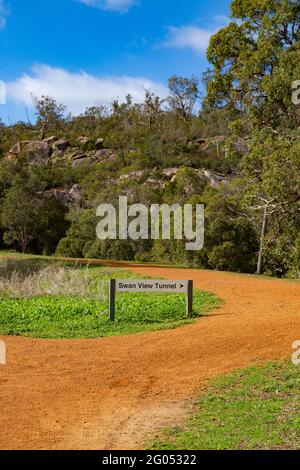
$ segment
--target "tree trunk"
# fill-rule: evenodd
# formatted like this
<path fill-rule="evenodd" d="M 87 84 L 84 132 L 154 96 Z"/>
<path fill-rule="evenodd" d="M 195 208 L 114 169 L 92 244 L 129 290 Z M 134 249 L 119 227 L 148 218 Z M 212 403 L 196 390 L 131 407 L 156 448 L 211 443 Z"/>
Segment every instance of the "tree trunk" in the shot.
<path fill-rule="evenodd" d="M 267 212 L 267 204 L 264 208 L 263 220 L 262 225 L 260 241 L 259 256 L 258 255 L 257 270 L 257 275 L 261 275 L 262 271 L 263 250 L 265 235 L 266 234 L 267 220 L 268 213 Z"/>
<path fill-rule="evenodd" d="M 41 125 L 41 127 L 39 136 L 39 140 L 42 141 L 45 137 L 46 124 L 43 122 Z"/>
<path fill-rule="evenodd" d="M 219 143 L 218 139 L 216 143 L 217 147 L 217 155 L 218 161 L 222 160 L 220 158 L 220 152 Z"/>

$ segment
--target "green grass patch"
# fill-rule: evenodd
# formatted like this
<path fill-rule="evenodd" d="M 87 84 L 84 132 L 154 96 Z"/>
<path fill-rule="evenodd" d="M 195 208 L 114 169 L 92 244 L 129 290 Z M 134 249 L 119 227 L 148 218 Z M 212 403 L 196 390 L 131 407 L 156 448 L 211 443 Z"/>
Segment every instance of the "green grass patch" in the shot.
<path fill-rule="evenodd" d="M 3 292 L 0 296 L 0 335 L 14 335 L 47 338 L 92 338 L 174 328 L 195 321 L 201 314 L 219 306 L 221 302 L 216 296 L 196 289 L 194 295 L 194 313 L 193 318 L 187 318 L 185 308 L 185 294 L 161 294 L 127 293 L 117 294 L 116 311 L 116 322 L 111 322 L 108 317 L 108 278 L 136 278 L 140 277 L 128 272 L 105 267 L 77 268 L 76 273 L 79 283 L 88 276 L 92 293 L 97 297 L 97 285 L 101 285 L 101 298 L 87 298 L 76 296 L 48 295 L 11 298 Z"/>
<path fill-rule="evenodd" d="M 200 399 L 196 406 L 198 410 L 189 419 L 186 425 L 180 428 L 166 430 L 157 441 L 151 444 L 151 449 L 165 450 L 169 449 L 176 450 L 180 449 L 197 450 L 277 449 L 299 449 L 300 445 L 300 368 L 288 363 L 269 363 L 261 367 L 253 367 L 239 371 L 211 382 L 206 392 Z"/>

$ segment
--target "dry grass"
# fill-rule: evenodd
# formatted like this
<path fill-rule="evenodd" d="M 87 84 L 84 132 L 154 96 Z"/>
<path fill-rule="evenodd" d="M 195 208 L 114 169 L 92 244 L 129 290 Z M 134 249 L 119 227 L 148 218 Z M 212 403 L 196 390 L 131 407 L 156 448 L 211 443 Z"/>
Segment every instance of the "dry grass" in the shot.
<path fill-rule="evenodd" d="M 96 299 L 101 300 L 105 299 L 105 282 L 100 282 L 89 275 L 88 268 L 79 270 L 74 268 L 50 264 L 42 266 L 38 269 L 30 273 L 19 272 L 17 269 L 0 276 L 0 296 L 15 298 L 22 298 L 38 296 L 56 296 L 73 297 L 75 296 L 87 299 Z"/>

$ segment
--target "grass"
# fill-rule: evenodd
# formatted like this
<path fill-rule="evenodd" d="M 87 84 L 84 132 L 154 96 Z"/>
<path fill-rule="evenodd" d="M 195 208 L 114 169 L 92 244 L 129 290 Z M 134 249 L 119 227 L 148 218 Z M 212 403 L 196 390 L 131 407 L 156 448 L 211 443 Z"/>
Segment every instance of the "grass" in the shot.
<path fill-rule="evenodd" d="M 219 450 L 290 449 L 299 449 L 300 445 L 300 368 L 288 363 L 269 363 L 260 367 L 256 366 L 246 369 L 237 371 L 231 374 L 213 381 L 199 401 L 196 406 L 197 410 L 189 419 L 185 426 L 167 430 L 154 442 L 150 445 L 151 449 L 168 450 L 188 449 L 193 450 L 208 450 L 215 449 Z"/>
<path fill-rule="evenodd" d="M 187 318 L 185 310 L 185 294 L 161 294 L 127 293 L 117 295 L 116 310 L 116 322 L 111 322 L 108 317 L 108 278 L 126 278 L 139 277 L 123 270 L 104 267 L 86 267 L 68 268 L 60 263 L 41 265 L 40 261 L 31 262 L 25 259 L 19 259 L 8 264 L 8 275 L 0 277 L 0 334 L 48 338 L 91 338 L 127 334 L 173 328 L 193 322 L 203 313 L 219 306 L 221 301 L 215 296 L 199 290 L 195 290 L 194 299 L 194 313 L 193 318 Z"/>

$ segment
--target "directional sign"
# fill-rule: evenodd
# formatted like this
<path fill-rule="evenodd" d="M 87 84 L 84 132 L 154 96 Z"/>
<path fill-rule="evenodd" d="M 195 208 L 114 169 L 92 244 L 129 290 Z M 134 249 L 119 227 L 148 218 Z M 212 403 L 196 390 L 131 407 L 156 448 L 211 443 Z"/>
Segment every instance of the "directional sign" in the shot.
<path fill-rule="evenodd" d="M 131 280 L 124 279 L 120 280 L 116 280 L 116 292 L 134 292 L 167 293 L 187 293 L 188 289 L 188 281 L 177 281 L 155 280 Z"/>
<path fill-rule="evenodd" d="M 112 279 L 109 282 L 109 316 L 112 321 L 115 321 L 116 299 L 116 292 L 137 292 L 160 293 L 186 293 L 186 307 L 187 315 L 191 316 L 193 312 L 193 281 L 189 280 L 188 281 L 158 280 L 132 280 L 124 279 L 120 280 Z"/>

